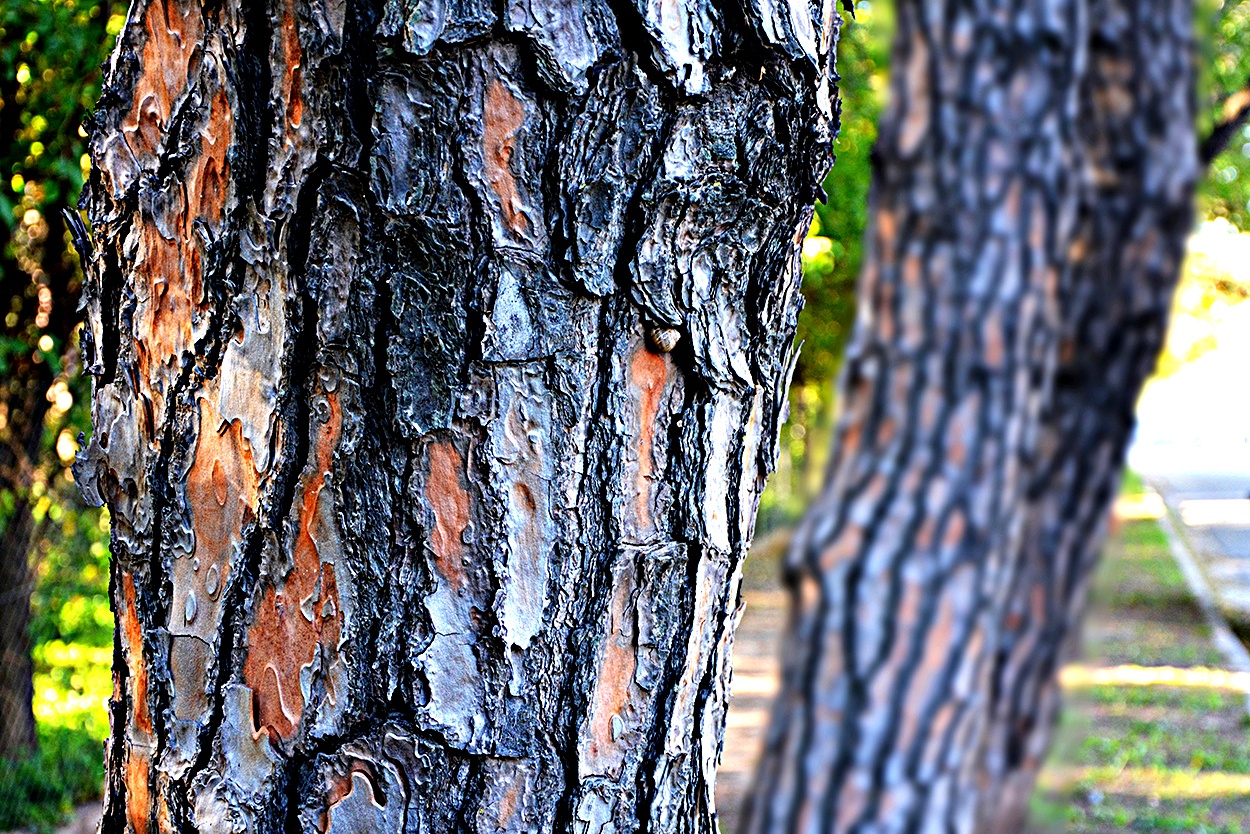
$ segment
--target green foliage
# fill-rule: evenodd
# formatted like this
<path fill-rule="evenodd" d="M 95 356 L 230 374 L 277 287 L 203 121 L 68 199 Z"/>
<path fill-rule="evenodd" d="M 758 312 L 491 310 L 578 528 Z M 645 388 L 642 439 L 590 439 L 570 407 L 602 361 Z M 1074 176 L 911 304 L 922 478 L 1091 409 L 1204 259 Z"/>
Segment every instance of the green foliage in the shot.
<path fill-rule="evenodd" d="M 1244 100 L 1250 80 L 1250 0 L 1200 0 L 1196 5 L 1196 32 L 1198 47 L 1198 131 L 1200 137 L 1207 136 L 1215 125 L 1228 115 L 1226 104 L 1236 105 Z M 1243 126 L 1212 163 L 1199 188 L 1199 208 L 1206 217 L 1224 217 L 1241 229 L 1250 231 L 1250 127 Z"/>
<path fill-rule="evenodd" d="M 817 205 L 812 234 L 804 244 L 804 310 L 799 320 L 798 338 L 804 346 L 794 379 L 796 385 L 816 384 L 827 390 L 838 368 L 854 313 L 854 289 L 862 258 L 862 244 L 868 216 L 868 196 L 871 180 L 871 151 L 876 139 L 878 119 L 883 108 L 888 78 L 889 49 L 894 20 L 891 0 L 861 0 L 856 5 L 856 16 L 844 24 L 838 46 L 837 68 L 840 75 L 841 125 L 835 144 L 836 162 L 823 184 L 828 201 Z"/>
<path fill-rule="evenodd" d="M 77 303 L 82 274 L 60 211 L 75 204 L 87 173 L 86 138 L 79 125 L 100 94 L 101 68 L 123 19 L 123 4 L 80 0 L 17 0 L 0 4 L 0 558 L 25 559 L 34 575 L 30 628 L 33 645 L 35 706 L 40 750 L 25 761 L 0 761 L 0 831 L 19 826 L 45 831 L 62 822 L 73 805 L 99 796 L 103 777 L 102 741 L 108 730 L 105 705 L 111 692 L 112 617 L 108 605 L 108 518 L 81 503 L 68 469 L 77 448 L 75 436 L 89 429 L 88 380 L 80 374 L 77 346 Z"/>
<path fill-rule="evenodd" d="M 8 831 L 20 827 L 46 832 L 65 822 L 74 806 L 98 797 L 103 780 L 103 759 L 101 743 L 87 734 L 60 727 L 53 728 L 40 725 L 39 730 L 40 753 L 30 759 L 18 763 L 0 759 L 0 830 Z"/>
<path fill-rule="evenodd" d="M 50 521 L 49 532 L 39 543 L 40 554 L 31 604 L 34 671 L 35 715 L 41 726 L 78 733 L 96 741 L 105 739 L 108 729 L 106 704 L 112 689 L 111 673 L 113 618 L 108 599 L 108 521 L 106 513 L 76 508 L 72 502 L 56 503 L 49 501 L 36 509 L 37 514 L 45 507 Z"/>
<path fill-rule="evenodd" d="M 823 183 L 828 201 L 817 205 L 812 227 L 803 247 L 803 310 L 798 318 L 797 341 L 801 346 L 789 398 L 790 418 L 781 433 L 778 467 L 762 497 L 757 529 L 765 531 L 796 521 L 820 489 L 832 438 L 834 382 L 854 317 L 854 291 L 862 257 L 862 244 L 868 216 L 867 200 L 871 179 L 871 152 L 886 90 L 890 38 L 894 20 L 891 0 L 860 0 L 854 18 L 845 21 L 838 46 L 837 64 L 841 102 L 841 127 L 835 143 L 836 163 Z"/>
<path fill-rule="evenodd" d="M 884 104 L 888 75 L 889 46 L 894 22 L 892 0 L 861 0 L 856 7 L 856 16 L 844 25 L 838 47 L 837 68 L 840 75 L 841 123 L 835 144 L 836 162 L 823 183 L 827 201 L 817 205 L 812 230 L 803 247 L 803 291 L 805 306 L 799 320 L 797 337 L 803 347 L 795 374 L 795 386 L 815 385 L 827 392 L 837 371 L 854 316 L 854 291 L 862 259 L 863 240 L 868 218 L 868 198 L 872 171 L 871 152 L 877 136 L 877 123 Z"/>
<path fill-rule="evenodd" d="M 100 94 L 100 65 L 107 55 L 108 37 L 120 30 L 120 18 L 110 18 L 110 4 L 79 0 L 20 0 L 0 6 L 0 65 L 3 69 L 4 110 L 15 109 L 5 115 L 8 127 L 16 123 L 16 133 L 0 146 L 0 153 L 9 207 L 25 193 L 26 183 L 35 182 L 42 190 L 40 203 L 63 204 L 76 196 L 83 184 L 86 165 L 84 137 L 78 124 Z M 19 219 L 12 210 L 3 213 L 5 224 L 12 230 Z"/>

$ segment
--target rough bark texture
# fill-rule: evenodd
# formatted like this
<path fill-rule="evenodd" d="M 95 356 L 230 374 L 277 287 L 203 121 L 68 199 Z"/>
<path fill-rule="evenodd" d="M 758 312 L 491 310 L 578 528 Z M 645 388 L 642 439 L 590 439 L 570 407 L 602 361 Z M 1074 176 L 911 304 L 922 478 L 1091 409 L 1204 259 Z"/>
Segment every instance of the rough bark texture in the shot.
<path fill-rule="evenodd" d="M 798 246 L 829 159 L 835 117 L 829 52 L 838 28 L 832 5 L 574 0 L 219 3 L 134 3 L 111 65 L 91 143 L 95 166 L 88 204 L 96 238 L 87 296 L 87 366 L 96 376 L 93 438 L 76 471 L 85 492 L 111 508 L 117 644 L 105 831 L 709 831 L 740 567 L 774 448 L 798 303 Z"/>
<path fill-rule="evenodd" d="M 840 384 L 842 411 L 828 486 L 797 531 L 785 568 L 794 608 L 781 691 L 744 826 L 749 834 L 850 831 L 971 831 L 981 802 L 979 755 L 989 720 L 998 628 L 1018 544 L 1037 426 L 1057 343 L 1056 294 L 1076 207 L 1077 177 L 1073 167 L 1078 89 L 1086 37 L 1083 0 L 998 0 L 987 2 L 900 0 L 892 72 L 891 104 L 882 121 L 857 325 Z"/>
<path fill-rule="evenodd" d="M 1053 394 L 1045 406 L 1035 470 L 1031 477 L 1020 570 L 1005 617 L 995 691 L 1000 699 L 984 764 L 993 802 L 986 805 L 985 832 L 1020 831 L 1038 770 L 1048 747 L 1058 705 L 1057 672 L 1080 625 L 1091 572 L 1101 548 L 1111 504 L 1117 494 L 1138 396 L 1163 344 L 1171 302 L 1192 221 L 1193 192 L 1199 168 L 1194 127 L 1191 4 L 1180 0 L 1092 0 L 1089 71 L 1082 84 L 1082 197 L 1068 271 L 1060 294 L 1061 342 Z"/>

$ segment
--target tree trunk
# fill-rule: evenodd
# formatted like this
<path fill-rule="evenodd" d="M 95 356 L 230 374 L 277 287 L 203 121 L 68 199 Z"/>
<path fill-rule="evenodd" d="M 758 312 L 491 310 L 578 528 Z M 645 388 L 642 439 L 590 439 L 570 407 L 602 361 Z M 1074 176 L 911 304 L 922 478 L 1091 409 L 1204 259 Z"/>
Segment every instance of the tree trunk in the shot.
<path fill-rule="evenodd" d="M 0 326 L 0 368 L 0 496 L 10 509 L 0 509 L 0 757 L 14 759 L 28 756 L 38 747 L 34 714 L 30 626 L 30 598 L 33 588 L 32 551 L 43 526 L 34 519 L 32 487 L 59 471 L 59 464 L 50 467 L 44 441 L 49 403 L 46 395 L 57 376 L 46 356 L 36 347 L 42 335 L 53 336 L 58 350 L 70 340 L 77 321 L 77 271 L 68 259 L 63 239 L 64 221 L 46 205 L 36 224 L 24 222 L 0 243 L 0 296 L 8 312 Z M 16 146 L 24 112 L 18 98 L 21 85 L 12 73 L 0 85 L 0 141 Z M 20 29 L 24 38 L 26 27 L 10 24 L 11 29 Z M 0 48 L 6 36 L 0 34 Z"/>
<path fill-rule="evenodd" d="M 96 243 L 87 290 L 87 367 L 95 374 L 94 435 L 75 472 L 86 493 L 112 511 L 112 597 L 118 621 L 104 831 L 710 831 L 739 575 L 764 477 L 772 464 L 798 303 L 799 254 L 835 128 L 829 52 L 838 29 L 832 6 L 607 2 L 212 4 L 171 1 L 132 4 L 94 125 L 89 206 Z"/>
<path fill-rule="evenodd" d="M 28 534 L 33 522 L 28 503 L 31 465 L 28 453 L 32 446 L 36 452 L 46 404 L 38 401 L 37 380 L 25 379 L 8 367 L 0 384 L 0 403 L 4 403 L 0 423 L 0 495 L 7 493 L 13 498 L 13 510 L 0 519 L 0 597 L 0 758 L 23 758 L 36 748 L 36 740 L 29 632 L 30 610 L 29 601 Z M 9 254 L 11 246 L 0 245 L 0 299 L 24 301 L 31 278 Z M 19 107 L 14 103 L 20 88 L 15 73 L 0 83 L 0 141 L 11 142 L 21 125 Z"/>
<path fill-rule="evenodd" d="M 34 694 L 30 631 L 30 601 L 32 590 L 32 574 L 28 560 L 31 542 L 38 527 L 26 499 L 15 496 L 15 507 L 4 530 L 5 542 L 0 551 L 0 672 L 0 758 L 14 760 L 26 758 L 37 749 L 38 743 L 33 705 Z"/>
<path fill-rule="evenodd" d="M 47 363 L 31 363 L 27 357 L 14 357 L 14 369 L 0 399 L 6 407 L 4 426 L 0 430 L 0 493 L 12 497 L 12 508 L 0 523 L 0 758 L 24 759 L 37 749 L 38 744 L 33 706 L 33 668 L 30 633 L 30 601 L 33 588 L 31 553 L 41 526 L 34 518 L 31 491 L 40 459 L 45 417 L 48 407 L 46 393 L 53 375 L 47 371 Z"/>
<path fill-rule="evenodd" d="M 793 613 L 780 693 L 756 783 L 743 816 L 748 834 L 850 831 L 971 831 L 981 800 L 978 762 L 988 723 L 999 620 L 1017 555 L 1029 468 L 1057 342 L 1056 296 L 1078 197 L 1074 165 L 1078 87 L 1087 39 L 1083 0 L 1000 0 L 986 3 L 899 1 L 890 103 L 882 121 L 857 325 L 840 382 L 842 409 L 829 484 L 798 529 L 785 566 Z"/>
<path fill-rule="evenodd" d="M 1190 4 L 1179 0 L 1091 0 L 1090 70 L 1082 85 L 1081 118 L 1084 183 L 1070 266 L 1061 295 L 1061 343 L 1054 392 L 1044 411 L 1038 454 L 1031 479 L 1019 571 L 1003 626 L 995 689 L 1000 697 L 984 764 L 989 793 L 995 797 L 982 830 L 989 832 L 1021 831 L 1035 778 L 1049 744 L 1058 706 L 1057 672 L 1081 621 L 1092 569 L 1102 546 L 1109 510 L 1118 490 L 1138 396 L 1164 342 L 1169 311 L 1192 221 L 1193 192 L 1199 168 L 1196 150 Z"/>

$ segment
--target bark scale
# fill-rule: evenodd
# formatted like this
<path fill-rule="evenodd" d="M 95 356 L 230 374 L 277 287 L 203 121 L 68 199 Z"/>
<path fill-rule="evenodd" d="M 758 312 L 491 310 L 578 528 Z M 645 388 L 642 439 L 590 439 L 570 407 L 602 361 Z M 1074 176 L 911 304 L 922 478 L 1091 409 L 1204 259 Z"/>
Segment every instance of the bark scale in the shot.
<path fill-rule="evenodd" d="M 838 22 L 831 4 L 618 3 L 596 0 L 199 3 L 135 2 L 110 65 L 93 135 L 86 367 L 95 375 L 94 435 L 75 472 L 87 495 L 111 507 L 116 644 L 105 831 L 710 831 L 739 575 L 784 402 L 800 276 L 797 252 L 837 128 L 829 57 Z"/>
<path fill-rule="evenodd" d="M 782 685 L 754 790 L 743 814 L 747 834 L 851 831 L 972 831 L 982 801 L 979 756 L 988 727 L 999 624 L 1017 553 L 1041 409 L 1053 368 L 1058 334 L 1057 293 L 1076 208 L 1077 91 L 1087 39 L 1083 0 L 998 0 L 986 2 L 900 0 L 892 68 L 891 101 L 881 125 L 856 327 L 840 382 L 841 416 L 828 485 L 797 530 L 784 571 L 793 607 Z"/>
<path fill-rule="evenodd" d="M 1019 573 L 1004 618 L 995 687 L 999 699 L 984 764 L 989 796 L 982 831 L 1018 832 L 1026 818 L 1035 778 L 1048 748 L 1059 704 L 1056 672 L 1069 655 L 1083 615 L 1091 574 L 1102 546 L 1110 508 L 1118 491 L 1138 397 L 1163 345 L 1171 303 L 1193 218 L 1193 192 L 1200 169 L 1195 132 L 1193 46 L 1191 39 L 1192 5 L 1180 0 L 1091 0 L 1089 68 L 1081 89 L 1082 197 L 1061 298 L 1061 340 L 1054 388 L 1044 410 L 1038 452 L 1029 488 Z"/>

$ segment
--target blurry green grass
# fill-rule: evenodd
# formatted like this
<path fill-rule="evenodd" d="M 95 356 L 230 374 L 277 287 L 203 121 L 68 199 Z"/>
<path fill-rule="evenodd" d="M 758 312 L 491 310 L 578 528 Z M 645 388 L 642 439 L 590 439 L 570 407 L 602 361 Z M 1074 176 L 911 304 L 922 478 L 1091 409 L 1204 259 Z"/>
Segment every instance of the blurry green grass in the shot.
<path fill-rule="evenodd" d="M 0 760 L 0 830 L 23 828 L 44 832 L 64 823 L 75 806 L 99 797 L 104 776 L 102 743 L 80 728 L 50 725 L 41 721 L 38 727 L 39 751 L 33 758 L 18 762 Z"/>

